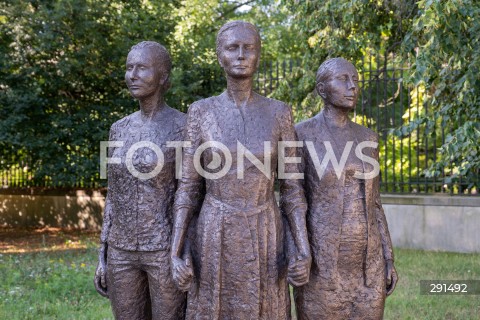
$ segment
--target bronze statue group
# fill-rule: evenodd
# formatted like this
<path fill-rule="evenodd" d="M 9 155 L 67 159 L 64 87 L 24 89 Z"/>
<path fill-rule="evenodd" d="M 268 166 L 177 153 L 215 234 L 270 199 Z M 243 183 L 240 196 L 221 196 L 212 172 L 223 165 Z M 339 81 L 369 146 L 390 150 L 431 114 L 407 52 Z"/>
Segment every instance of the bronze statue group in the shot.
<path fill-rule="evenodd" d="M 355 107 L 359 92 L 357 71 L 351 63 L 341 58 L 328 59 L 317 69 L 316 90 L 324 102 L 324 109 L 314 117 L 294 126 L 290 107 L 282 102 L 264 97 L 253 91 L 253 78 L 260 62 L 261 40 L 255 25 L 241 21 L 233 21 L 222 26 L 217 35 L 216 51 L 219 63 L 226 73 L 227 88 L 222 94 L 197 101 L 190 106 L 186 115 L 166 105 L 164 96 L 170 85 L 171 59 L 165 48 L 156 42 L 144 41 L 132 47 L 127 57 L 125 80 L 131 95 L 140 102 L 140 110 L 114 123 L 111 128 L 109 140 L 123 143 L 108 149 L 108 157 L 122 160 L 108 165 L 108 186 L 95 286 L 100 295 L 110 298 L 115 319 L 212 319 L 291 319 L 290 283 L 293 287 L 297 319 L 383 319 L 385 298 L 394 291 L 397 280 L 389 231 L 380 200 L 378 175 L 367 175 L 375 170 L 373 162 L 351 152 L 344 156 L 345 147 L 354 148 L 365 142 L 378 142 L 377 133 L 350 121 L 349 114 Z M 222 174 L 212 177 L 206 176 L 196 163 L 207 169 L 212 162 L 224 167 L 228 165 Z M 247 162 L 221 156 L 225 148 L 231 154 L 237 154 L 239 144 L 246 149 Z M 319 162 L 330 152 L 343 161 L 340 172 L 332 163 Z M 164 156 L 162 171 L 150 176 L 160 160 L 151 144 L 158 146 Z M 178 141 L 183 147 L 181 165 L 175 152 L 166 142 Z M 363 156 L 378 160 L 378 148 L 366 148 Z M 144 176 L 133 176 L 130 170 L 132 166 Z M 205 142 L 217 142 L 209 147 L 198 151 Z M 275 196 L 275 181 L 279 187 L 279 203 Z M 288 142 L 297 142 L 300 148 L 291 147 Z M 134 153 L 128 150 L 141 143 Z M 279 147 L 283 141 L 288 144 L 286 148 Z M 176 180 L 176 173 L 180 168 L 181 176 Z"/>

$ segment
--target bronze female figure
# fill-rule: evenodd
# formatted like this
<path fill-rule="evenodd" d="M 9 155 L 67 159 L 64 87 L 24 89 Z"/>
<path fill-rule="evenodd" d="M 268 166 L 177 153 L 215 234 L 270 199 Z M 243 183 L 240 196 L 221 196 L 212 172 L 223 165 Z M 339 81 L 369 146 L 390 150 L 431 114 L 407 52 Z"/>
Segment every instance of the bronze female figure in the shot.
<path fill-rule="evenodd" d="M 171 63 L 170 56 L 164 47 L 155 42 L 145 41 L 132 47 L 127 57 L 125 79 L 131 95 L 139 101 L 140 110 L 114 123 L 111 128 L 109 140 L 121 142 L 122 146 L 109 149 L 109 157 L 120 159 L 119 164 L 109 164 L 108 169 L 108 191 L 101 237 L 101 247 L 99 255 L 99 262 L 95 276 L 95 287 L 100 294 L 110 298 L 115 319 L 168 319 L 175 320 L 184 318 L 185 294 L 178 290 L 173 282 L 170 266 L 170 245 L 173 220 L 172 213 L 176 185 L 175 170 L 175 149 L 168 147 L 167 142 L 183 140 L 183 130 L 187 117 L 182 113 L 169 107 L 164 100 L 164 95 L 169 86 Z M 163 167 L 160 172 L 155 172 L 157 165 L 163 160 Z M 155 146 L 164 154 L 160 160 Z"/>
<path fill-rule="evenodd" d="M 314 117 L 297 125 L 296 129 L 299 139 L 304 142 L 304 152 L 305 192 L 308 204 L 307 225 L 312 252 L 312 265 L 310 281 L 306 286 L 295 288 L 295 297 L 298 319 L 382 319 L 386 295 L 393 293 L 397 280 L 397 275 L 394 267 L 392 246 L 386 220 L 380 200 L 379 187 L 379 175 L 372 174 L 368 178 L 368 173 L 375 173 L 373 164 L 378 161 L 378 150 L 367 145 L 363 150 L 364 158 L 359 156 L 357 149 L 367 142 L 378 142 L 378 135 L 370 130 L 351 121 L 348 113 L 355 108 L 359 92 L 357 71 L 351 63 L 341 58 L 326 60 L 318 69 L 316 90 L 324 102 L 324 109 Z M 341 158 L 344 154 L 348 156 L 342 166 L 336 168 L 331 162 L 325 167 L 320 164 L 325 157 L 335 157 L 342 164 Z"/>
<path fill-rule="evenodd" d="M 290 319 L 290 306 L 287 279 L 295 285 L 302 285 L 307 282 L 311 260 L 306 231 L 305 220 L 306 207 L 303 192 L 299 180 L 289 179 L 280 180 L 281 205 L 282 211 L 278 208 L 274 195 L 274 182 L 277 171 L 277 160 L 281 157 L 278 142 L 296 140 L 290 108 L 282 102 L 260 96 L 252 90 L 253 78 L 259 63 L 261 42 L 258 31 L 252 24 L 240 21 L 226 23 L 220 30 L 217 37 L 217 57 L 227 76 L 227 90 L 220 95 L 198 101 L 190 106 L 187 118 L 186 140 L 192 141 L 191 147 L 184 148 L 183 161 L 183 175 L 175 198 L 175 222 L 172 249 L 172 267 L 175 280 L 182 289 L 188 290 L 187 319 Z M 199 159 L 204 166 L 220 161 L 224 168 L 229 161 L 226 154 L 232 154 L 230 168 L 215 178 L 204 178 L 194 166 Z M 285 229 L 290 229 L 299 255 L 288 264 L 284 247 Z M 190 244 L 192 258 L 181 258 L 187 253 L 184 244 L 192 217 L 197 221 Z M 250 157 L 241 162 L 238 157 L 240 143 L 267 168 L 261 171 Z M 205 142 L 220 142 L 227 150 L 214 146 L 201 153 L 197 151 Z M 287 172 L 297 172 L 297 164 L 285 164 Z M 292 158 L 296 155 L 295 148 L 286 148 L 285 155 Z M 201 209 L 198 215 L 193 214 L 199 204 Z M 283 223 L 283 216 L 288 223 Z"/>

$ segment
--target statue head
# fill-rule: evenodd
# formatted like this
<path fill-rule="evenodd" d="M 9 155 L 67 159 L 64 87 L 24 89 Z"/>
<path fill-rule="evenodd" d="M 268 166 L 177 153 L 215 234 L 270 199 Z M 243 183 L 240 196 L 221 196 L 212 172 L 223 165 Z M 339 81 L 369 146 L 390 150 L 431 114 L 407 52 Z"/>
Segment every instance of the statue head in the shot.
<path fill-rule="evenodd" d="M 172 66 L 171 59 L 169 54 L 165 47 L 154 41 L 143 41 L 131 47 L 127 57 L 125 79 L 130 92 L 133 97 L 139 99 L 144 99 L 156 93 L 164 94 L 170 88 L 170 74 Z"/>
<path fill-rule="evenodd" d="M 316 89 L 318 94 L 322 97 L 324 104 L 335 107 L 345 109 L 353 109 L 355 108 L 359 93 L 358 81 L 359 79 L 357 70 L 350 62 L 342 58 L 332 58 L 322 63 L 319 68 L 316 75 Z"/>
<path fill-rule="evenodd" d="M 227 75 L 233 78 L 238 78 L 253 77 L 253 76 L 259 65 L 261 49 L 261 40 L 260 35 L 257 29 L 253 24 L 243 21 L 231 21 L 222 26 L 217 35 L 216 44 L 216 51 L 218 60 L 221 66 L 225 71 Z"/>

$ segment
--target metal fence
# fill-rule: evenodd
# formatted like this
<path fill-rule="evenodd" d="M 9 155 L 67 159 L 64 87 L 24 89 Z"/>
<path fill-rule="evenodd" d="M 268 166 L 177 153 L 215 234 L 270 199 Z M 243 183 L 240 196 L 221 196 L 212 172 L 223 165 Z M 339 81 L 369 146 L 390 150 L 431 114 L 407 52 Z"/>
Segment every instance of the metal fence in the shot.
<path fill-rule="evenodd" d="M 438 193 L 461 194 L 478 194 L 479 174 L 473 183 L 460 176 L 455 179 L 451 179 L 455 171 L 453 167 L 444 169 L 439 176 L 430 178 L 423 172 L 441 156 L 438 149 L 445 141 L 446 136 L 453 128 L 444 124 L 439 120 L 430 132 L 421 126 L 404 138 L 400 138 L 391 133 L 393 129 L 416 119 L 421 115 L 429 114 L 428 105 L 423 103 L 423 88 L 408 86 L 403 81 L 408 71 L 408 67 L 396 65 L 394 56 L 383 56 L 370 54 L 362 62 L 361 66 L 356 66 L 360 71 L 360 82 L 361 94 L 353 118 L 357 123 L 367 126 L 380 134 L 381 191 L 387 193 Z M 270 95 L 276 88 L 280 80 L 287 79 L 294 69 L 300 65 L 300 61 L 287 61 L 279 62 L 263 61 L 255 78 L 255 90 L 263 95 Z M 5 187 L 32 187 L 36 186 L 49 187 L 53 185 L 47 180 L 33 184 L 31 164 L 26 160 L 4 159 L 0 160 L 9 163 L 6 170 L 0 170 L 0 184 Z M 81 180 L 62 187 L 83 188 L 93 188 L 101 186 L 96 180 L 85 181 Z"/>
<path fill-rule="evenodd" d="M 357 68 L 360 74 L 359 84 L 361 92 L 357 107 L 353 115 L 354 121 L 379 133 L 380 140 L 381 191 L 385 193 L 447 193 L 453 195 L 478 195 L 478 187 L 480 180 L 480 176 L 478 172 L 474 181 L 468 181 L 461 174 L 453 178 L 456 171 L 455 167 L 444 168 L 439 176 L 429 177 L 424 173 L 441 155 L 439 147 L 444 144 L 447 134 L 453 132 L 453 127 L 444 123 L 439 118 L 433 127 L 428 130 L 423 126 L 418 127 L 410 134 L 401 138 L 392 133 L 394 129 L 415 120 L 424 115 L 433 115 L 429 108 L 428 104 L 424 103 L 424 87 L 404 84 L 404 80 L 409 71 L 408 66 L 403 66 L 391 55 L 368 54 Z M 299 63 L 295 61 L 286 62 L 265 62 L 261 65 L 255 81 L 258 92 L 264 95 L 274 92 L 279 80 L 285 79 Z"/>

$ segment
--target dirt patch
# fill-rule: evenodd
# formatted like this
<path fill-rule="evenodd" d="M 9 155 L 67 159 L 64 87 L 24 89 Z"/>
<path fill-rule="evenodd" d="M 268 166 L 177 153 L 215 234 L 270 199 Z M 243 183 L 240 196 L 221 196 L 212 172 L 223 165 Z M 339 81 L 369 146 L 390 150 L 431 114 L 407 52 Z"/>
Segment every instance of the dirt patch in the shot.
<path fill-rule="evenodd" d="M 32 229 L 6 228 L 0 228 L 0 253 L 24 253 L 31 252 L 54 251 L 59 251 L 75 249 L 84 249 L 88 247 L 96 246 L 99 242 L 99 231 L 85 231 L 54 228 Z"/>

